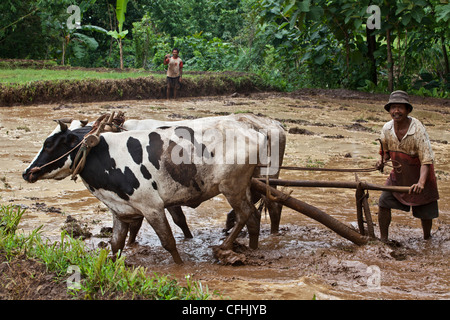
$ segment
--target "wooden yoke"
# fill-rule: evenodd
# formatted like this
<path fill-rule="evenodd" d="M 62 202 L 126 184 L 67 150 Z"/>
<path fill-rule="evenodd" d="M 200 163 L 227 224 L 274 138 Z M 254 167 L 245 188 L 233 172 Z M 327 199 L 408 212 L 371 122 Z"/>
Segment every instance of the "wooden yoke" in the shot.
<path fill-rule="evenodd" d="M 106 124 L 111 123 L 114 116 L 114 111 L 111 115 L 105 114 L 99 117 L 94 124 L 90 132 L 86 134 L 82 141 L 81 145 L 74 160 L 71 171 L 72 176 L 71 179 L 76 181 L 78 175 L 83 169 L 85 165 L 87 156 L 91 148 L 92 148 L 98 145 L 100 141 L 100 136 L 104 131 Z"/>

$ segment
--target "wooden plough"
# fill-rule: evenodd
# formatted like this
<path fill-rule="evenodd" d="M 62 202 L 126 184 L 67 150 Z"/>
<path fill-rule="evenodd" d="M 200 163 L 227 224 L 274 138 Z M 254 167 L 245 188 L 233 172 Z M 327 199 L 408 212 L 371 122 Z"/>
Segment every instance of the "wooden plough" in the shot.
<path fill-rule="evenodd" d="M 321 223 L 343 237 L 358 245 L 365 245 L 370 239 L 375 237 L 372 218 L 370 212 L 368 201 L 368 194 L 364 190 L 372 190 L 389 191 L 405 193 L 409 192 L 410 187 L 386 186 L 381 186 L 361 181 L 356 177 L 356 182 L 309 181 L 305 180 L 262 179 L 252 178 L 252 188 L 261 194 L 266 195 L 268 191 L 272 197 L 282 204 L 307 216 Z M 353 229 L 319 209 L 300 200 L 294 198 L 270 186 L 308 187 L 350 188 L 351 189 L 356 189 L 355 198 L 356 196 L 357 217 L 359 233 Z M 368 228 L 367 236 L 364 227 L 363 214 L 365 217 Z M 268 180 L 269 185 L 265 184 Z"/>

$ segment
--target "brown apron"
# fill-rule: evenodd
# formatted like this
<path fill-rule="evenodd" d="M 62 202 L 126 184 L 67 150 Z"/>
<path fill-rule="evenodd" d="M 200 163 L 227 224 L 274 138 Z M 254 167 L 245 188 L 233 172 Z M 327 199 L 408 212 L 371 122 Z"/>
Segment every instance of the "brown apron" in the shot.
<path fill-rule="evenodd" d="M 419 181 L 421 164 L 418 157 L 413 157 L 404 153 L 396 151 L 389 151 L 390 156 L 393 161 L 397 161 L 401 165 L 401 169 L 399 173 L 394 169 L 387 180 L 385 185 L 392 186 L 410 186 L 417 183 Z M 411 206 L 418 206 L 430 203 L 439 199 L 439 195 L 438 191 L 436 178 L 433 165 L 431 163 L 428 177 L 423 190 L 421 194 L 395 193 L 392 194 L 403 204 Z"/>

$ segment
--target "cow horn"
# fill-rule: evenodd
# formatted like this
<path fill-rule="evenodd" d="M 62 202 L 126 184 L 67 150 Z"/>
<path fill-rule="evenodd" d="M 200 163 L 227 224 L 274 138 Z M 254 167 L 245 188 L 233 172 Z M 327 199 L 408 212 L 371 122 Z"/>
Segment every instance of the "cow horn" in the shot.
<path fill-rule="evenodd" d="M 60 120 L 55 120 L 60 126 L 62 132 L 63 132 L 67 131 L 68 127 L 66 123 L 64 121 Z"/>

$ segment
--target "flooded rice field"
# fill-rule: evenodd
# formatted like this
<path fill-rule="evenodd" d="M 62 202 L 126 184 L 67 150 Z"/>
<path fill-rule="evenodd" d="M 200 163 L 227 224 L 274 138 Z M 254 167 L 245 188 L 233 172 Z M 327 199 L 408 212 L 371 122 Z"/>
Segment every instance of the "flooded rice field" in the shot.
<path fill-rule="evenodd" d="M 421 99 L 415 102 L 412 115 L 425 124 L 431 139 L 436 161 L 435 165 L 440 195 L 439 205 L 440 217 L 434 220 L 431 240 L 423 241 L 420 221 L 409 213 L 393 210 L 390 238 L 396 241 L 394 246 L 374 241 L 360 248 L 317 222 L 289 208 L 283 208 L 279 234 L 270 235 L 270 218 L 263 212 L 259 249 L 255 250 L 248 249 L 247 235 L 243 232 L 234 250 L 245 255 L 245 264 L 240 266 L 227 266 L 220 263 L 213 256 L 212 247 L 221 243 L 225 236 L 223 230 L 227 213 L 230 207 L 223 196 L 217 196 L 195 208 L 183 208 L 194 239 L 185 240 L 182 232 L 169 218 L 184 265 L 175 265 L 169 253 L 163 249 L 153 229 L 145 221 L 138 237 L 138 244 L 124 249 L 128 264 L 146 266 L 150 271 L 168 273 L 183 281 L 186 274 L 208 286 L 210 291 L 217 290 L 225 297 L 233 299 L 355 299 L 450 299 L 450 147 L 449 104 Z M 95 120 L 103 113 L 120 110 L 125 112 L 127 119 L 142 119 L 177 120 L 233 113 L 251 112 L 283 121 L 287 131 L 287 147 L 284 166 L 312 166 L 328 168 L 362 168 L 373 167 L 378 158 L 379 144 L 375 141 L 381 128 L 390 118 L 383 108 L 387 100 L 365 99 L 352 95 L 329 95 L 325 92 L 288 94 L 263 93 L 244 96 L 192 98 L 173 101 L 151 100 L 76 104 L 21 106 L 0 109 L 0 203 L 19 205 L 28 209 L 19 226 L 24 233 L 43 225 L 42 234 L 53 240 L 57 240 L 68 216 L 74 217 L 91 236 L 86 241 L 92 249 L 109 241 L 100 235 L 103 227 L 112 227 L 112 218 L 107 208 L 89 193 L 81 181 L 75 182 L 67 178 L 61 181 L 45 180 L 30 184 L 23 180 L 21 174 L 40 149 L 43 141 L 56 126 L 52 119 L 69 118 Z M 356 225 L 355 190 L 323 188 L 294 188 L 292 196 L 317 207 L 348 225 Z M 280 179 L 343 181 L 356 181 L 353 173 L 290 171 L 282 170 Z M 385 170 L 384 174 L 377 171 L 357 174 L 361 180 L 383 185 L 389 173 Z M 370 191 L 369 203 L 378 237 L 377 203 L 380 192 Z"/>

